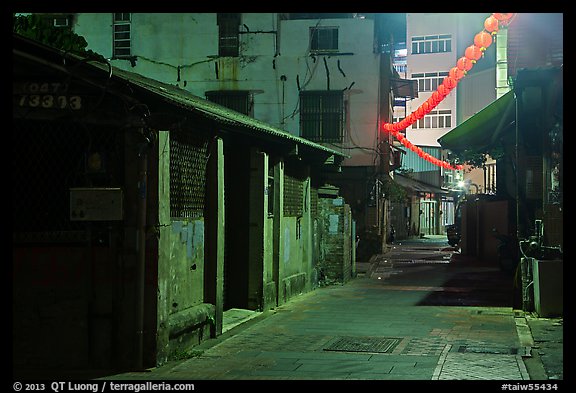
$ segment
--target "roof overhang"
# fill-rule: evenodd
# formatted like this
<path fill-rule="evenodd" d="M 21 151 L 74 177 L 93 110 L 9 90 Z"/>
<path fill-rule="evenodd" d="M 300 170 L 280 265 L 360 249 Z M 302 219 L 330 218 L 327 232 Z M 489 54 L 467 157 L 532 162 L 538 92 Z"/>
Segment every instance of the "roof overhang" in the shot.
<path fill-rule="evenodd" d="M 449 194 L 449 191 L 415 180 L 397 173 L 395 173 L 393 180 L 406 189 L 410 190 L 414 192 L 426 193 Z"/>
<path fill-rule="evenodd" d="M 503 134 L 514 126 L 516 116 L 514 91 L 511 90 L 472 116 L 437 140 L 443 149 L 448 149 L 456 153 L 470 150 L 481 152 L 495 145 Z"/>
<path fill-rule="evenodd" d="M 181 88 L 146 77 L 139 74 L 124 70 L 51 47 L 13 33 L 14 41 L 13 53 L 15 57 L 25 58 L 32 62 L 44 65 L 71 75 L 70 69 L 74 69 L 74 76 L 101 87 L 108 81 L 106 86 L 108 93 L 115 90 L 108 82 L 112 81 L 121 82 L 117 87 L 129 85 L 133 97 L 137 91 L 160 98 L 171 105 L 213 120 L 236 134 L 287 146 L 291 150 L 295 145 L 299 155 L 303 154 L 308 158 L 318 161 L 322 164 L 329 165 L 330 160 L 338 167 L 345 158 L 350 158 L 347 154 L 341 152 L 292 134 L 285 130 L 234 111 L 193 94 Z"/>

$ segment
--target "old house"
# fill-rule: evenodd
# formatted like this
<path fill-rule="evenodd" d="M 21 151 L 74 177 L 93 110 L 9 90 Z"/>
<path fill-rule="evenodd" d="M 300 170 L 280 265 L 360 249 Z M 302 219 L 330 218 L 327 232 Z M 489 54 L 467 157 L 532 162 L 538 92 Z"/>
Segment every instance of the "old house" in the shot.
<path fill-rule="evenodd" d="M 393 71 L 390 53 L 385 51 L 387 38 L 383 32 L 379 14 L 344 13 L 87 13 L 69 14 L 70 28 L 87 39 L 89 48 L 105 56 L 115 66 L 180 87 L 195 94 L 346 155 L 341 166 L 341 172 L 330 178 L 330 183 L 338 187 L 340 193 L 350 204 L 359 235 L 366 241 L 368 236 L 377 237 L 376 243 L 382 243 L 389 227 L 388 200 L 380 186 L 398 165 L 392 144 L 392 137 L 379 132 L 379 122 L 391 120 L 393 93 L 402 82 Z M 381 251 L 382 244 L 374 250 Z"/>
<path fill-rule="evenodd" d="M 199 343 L 222 334 L 226 311 L 238 308 L 260 312 L 274 307 L 318 286 L 325 275 L 349 276 L 354 267 L 352 244 L 354 226 L 347 203 L 341 196 L 324 192 L 326 174 L 338 171 L 347 155 L 199 97 L 181 88 L 114 67 L 109 63 L 81 57 L 14 35 L 13 46 L 13 299 L 13 360 L 15 376 L 57 376 L 89 371 L 95 374 L 122 369 L 138 369 L 159 365 L 182 354 Z"/>

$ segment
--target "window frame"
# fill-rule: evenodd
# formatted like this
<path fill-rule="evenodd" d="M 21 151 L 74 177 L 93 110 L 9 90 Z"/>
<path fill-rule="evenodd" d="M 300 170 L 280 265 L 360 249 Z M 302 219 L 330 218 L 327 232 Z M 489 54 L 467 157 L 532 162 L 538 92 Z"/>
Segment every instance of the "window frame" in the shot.
<path fill-rule="evenodd" d="M 416 122 L 412 124 L 412 129 L 427 129 L 452 128 L 452 111 L 449 109 L 444 109 L 442 110 L 435 110 L 430 112 Z M 436 123 L 437 127 L 434 127 L 434 123 Z"/>
<path fill-rule="evenodd" d="M 337 90 L 314 90 L 312 91 L 301 91 L 299 96 L 300 110 L 300 135 L 309 140 L 320 143 L 340 143 L 344 142 L 345 131 L 346 107 L 344 92 Z M 329 131 L 326 128 L 331 126 L 334 128 Z"/>
<path fill-rule="evenodd" d="M 240 53 L 240 35 L 241 13 L 217 13 L 218 37 L 218 55 L 222 57 L 239 57 Z"/>
<path fill-rule="evenodd" d="M 124 59 L 132 57 L 132 44 L 131 23 L 132 19 L 130 13 L 113 13 L 113 48 L 112 46 L 113 59 Z M 118 43 L 127 43 L 129 44 L 127 46 L 123 45 L 119 46 Z M 122 19 L 116 19 L 120 14 Z M 128 39 L 123 35 L 127 34 Z M 123 53 L 126 51 L 127 49 L 127 53 Z M 120 36 L 123 38 L 118 38 Z"/>
<path fill-rule="evenodd" d="M 248 90 L 218 90 L 214 91 L 206 91 L 205 96 L 209 101 L 225 107 L 248 116 L 254 117 L 254 100 L 253 93 Z"/>
<path fill-rule="evenodd" d="M 412 37 L 411 42 L 411 54 L 414 55 L 422 54 L 439 53 L 448 53 L 452 51 L 452 34 L 437 34 L 439 35 L 416 36 Z"/>
<path fill-rule="evenodd" d="M 413 80 L 417 80 L 418 86 L 418 92 L 431 92 L 435 91 L 449 74 L 449 72 L 445 71 L 439 71 L 437 72 L 413 73 L 410 78 Z"/>
<path fill-rule="evenodd" d="M 339 30 L 338 26 L 311 26 L 309 29 L 309 43 L 310 53 L 331 53 L 338 52 L 339 48 Z"/>

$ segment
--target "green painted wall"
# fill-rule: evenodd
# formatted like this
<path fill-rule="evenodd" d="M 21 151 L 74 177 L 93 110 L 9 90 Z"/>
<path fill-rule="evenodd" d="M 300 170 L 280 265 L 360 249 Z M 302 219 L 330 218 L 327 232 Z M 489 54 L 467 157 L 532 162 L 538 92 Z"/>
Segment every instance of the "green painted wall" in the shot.
<path fill-rule="evenodd" d="M 157 310 L 158 360 L 160 364 L 173 357 L 188 347 L 199 343 L 208 333 L 204 331 L 214 317 L 213 305 L 204 304 L 204 217 L 187 220 L 170 218 L 170 172 L 169 133 L 160 131 L 158 147 L 163 150 L 159 152 L 159 219 L 158 278 Z"/>

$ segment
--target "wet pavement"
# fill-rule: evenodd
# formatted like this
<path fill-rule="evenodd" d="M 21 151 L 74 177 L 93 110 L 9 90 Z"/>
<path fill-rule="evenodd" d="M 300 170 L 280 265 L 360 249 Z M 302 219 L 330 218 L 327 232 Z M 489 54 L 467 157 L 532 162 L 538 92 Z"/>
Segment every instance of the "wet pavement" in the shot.
<path fill-rule="evenodd" d="M 196 347 L 193 357 L 142 372 L 133 372 L 111 375 L 101 379 L 120 380 L 354 380 L 390 381 L 471 380 L 497 381 L 563 380 L 563 320 L 538 317 L 516 309 L 512 278 L 495 266 L 464 257 L 448 245 L 444 236 L 395 243 L 385 254 L 375 256 L 368 262 L 357 262 L 357 277 L 342 285 L 325 286 L 304 294 L 286 304 L 264 313 L 246 312 L 246 323 L 238 323 L 243 310 L 228 310 L 229 320 L 235 324 L 218 338 L 209 340 Z"/>

